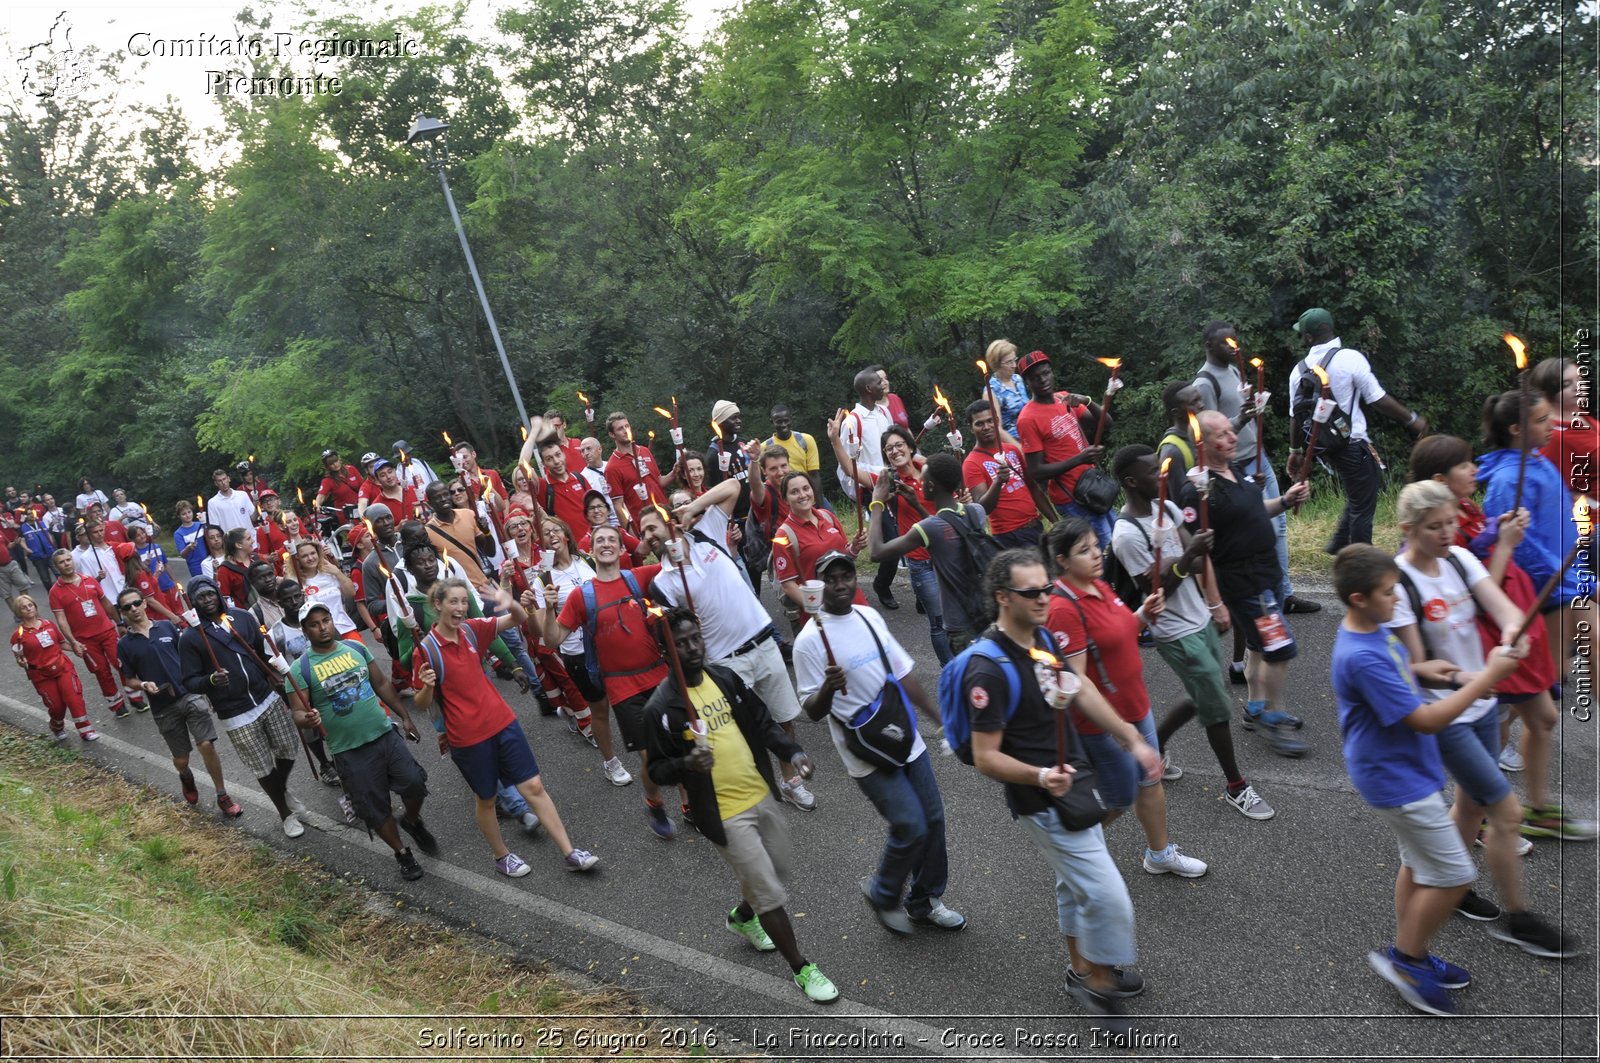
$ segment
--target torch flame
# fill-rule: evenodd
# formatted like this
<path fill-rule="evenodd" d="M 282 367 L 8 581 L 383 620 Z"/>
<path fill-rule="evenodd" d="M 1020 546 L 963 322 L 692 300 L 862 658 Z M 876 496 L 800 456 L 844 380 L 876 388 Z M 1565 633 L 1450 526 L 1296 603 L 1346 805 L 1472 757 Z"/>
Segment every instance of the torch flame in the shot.
<path fill-rule="evenodd" d="M 1324 388 L 1328 387 L 1330 383 L 1330 378 L 1320 365 L 1310 365 L 1312 371 L 1317 377 Z"/>
<path fill-rule="evenodd" d="M 779 534 L 773 537 L 772 542 L 776 545 L 787 547 L 790 545 L 790 541 L 786 535 Z"/>
<path fill-rule="evenodd" d="M 1230 336 L 1231 337 L 1225 337 L 1225 342 L 1229 347 L 1235 351 L 1239 351 L 1239 345 L 1235 338 Z"/>
<path fill-rule="evenodd" d="M 1095 360 L 1109 369 L 1116 370 L 1120 368 L 1121 362 L 1121 358 L 1096 358 Z"/>
<path fill-rule="evenodd" d="M 1172 461 L 1172 457 L 1169 456 L 1163 460 L 1160 467 L 1160 474 L 1164 479 L 1168 474 Z"/>
<path fill-rule="evenodd" d="M 525 459 L 519 459 L 519 467 L 530 484 L 535 480 L 534 472 L 530 463 Z"/>
<path fill-rule="evenodd" d="M 198 493 L 196 497 L 197 505 L 198 509 L 203 511 L 204 507 L 203 496 Z"/>
<path fill-rule="evenodd" d="M 361 522 L 365 527 L 368 534 L 370 535 L 376 540 L 374 528 L 371 520 L 363 517 Z"/>
<path fill-rule="evenodd" d="M 661 416 L 670 420 L 672 416 L 670 411 L 660 406 L 654 406 L 653 410 Z"/>
<path fill-rule="evenodd" d="M 1030 648 L 1029 653 L 1031 658 L 1036 661 L 1044 663 L 1053 668 L 1060 668 L 1061 664 L 1060 660 L 1050 653 L 1034 648 Z"/>
<path fill-rule="evenodd" d="M 453 447 L 453 441 L 450 435 L 447 431 L 441 432 L 441 434 L 448 447 Z"/>
<path fill-rule="evenodd" d="M 938 385 L 936 384 L 933 389 L 934 395 L 934 402 L 936 406 L 944 411 L 952 427 L 955 427 L 956 423 L 955 417 L 951 404 Z"/>
<path fill-rule="evenodd" d="M 1514 334 L 1507 332 L 1502 337 L 1504 342 L 1511 347 L 1515 358 L 1516 367 L 1519 371 L 1527 369 L 1526 346 L 1522 340 Z"/>
<path fill-rule="evenodd" d="M 979 368 L 980 372 L 986 376 L 991 372 L 985 359 L 977 359 L 975 363 L 976 367 Z"/>
<path fill-rule="evenodd" d="M 580 400 L 584 403 L 585 407 L 590 406 L 590 400 L 581 390 L 577 390 L 576 393 Z"/>
<path fill-rule="evenodd" d="M 1593 529 L 1593 524 L 1590 500 L 1587 495 L 1580 495 L 1574 502 L 1572 511 L 1573 519 L 1577 526 L 1579 537 L 1588 537 Z"/>
<path fill-rule="evenodd" d="M 672 523 L 672 519 L 669 511 L 658 502 L 652 502 L 652 506 L 658 513 L 661 517 L 664 523 L 670 527 Z"/>
<path fill-rule="evenodd" d="M 1196 415 L 1191 411 L 1187 416 L 1191 434 L 1197 443 L 1202 440 L 1202 432 L 1200 424 Z"/>
<path fill-rule="evenodd" d="M 521 438 L 523 442 L 527 441 L 529 435 L 527 425 L 522 425 L 520 429 Z"/>
<path fill-rule="evenodd" d="M 303 487 L 297 487 L 296 491 L 298 500 L 301 505 L 304 505 L 305 501 L 303 491 Z"/>
<path fill-rule="evenodd" d="M 248 462 L 253 465 L 255 461 L 255 454 L 250 454 L 247 458 Z"/>
<path fill-rule="evenodd" d="M 380 550 L 376 555 L 378 558 L 378 567 L 385 580 L 392 579 L 392 573 L 382 561 L 382 554 Z"/>
<path fill-rule="evenodd" d="M 723 431 L 717 421 L 713 420 L 711 423 L 713 430 L 718 440 L 722 441 L 724 437 Z"/>
<path fill-rule="evenodd" d="M 1262 368 L 1264 364 L 1260 358 L 1252 358 L 1250 361 L 1250 365 L 1258 369 Z"/>

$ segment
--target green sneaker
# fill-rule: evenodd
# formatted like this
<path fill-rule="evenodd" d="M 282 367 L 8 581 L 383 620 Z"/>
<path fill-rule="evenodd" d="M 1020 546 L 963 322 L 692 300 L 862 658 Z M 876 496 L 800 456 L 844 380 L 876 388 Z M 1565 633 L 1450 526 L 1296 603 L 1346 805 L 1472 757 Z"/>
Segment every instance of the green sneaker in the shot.
<path fill-rule="evenodd" d="M 810 1000 L 817 1003 L 828 1003 L 836 999 L 839 995 L 836 987 L 817 967 L 814 963 L 808 963 L 794 975 L 794 980 Z"/>
<path fill-rule="evenodd" d="M 760 923 L 758 915 L 753 917 L 748 921 L 742 923 L 736 919 L 737 907 L 729 912 L 725 922 L 727 929 L 748 939 L 757 950 L 762 952 L 773 951 L 777 948 Z"/>
<path fill-rule="evenodd" d="M 1568 817 L 1559 804 L 1553 804 L 1542 808 L 1525 805 L 1521 833 L 1527 837 L 1553 838 L 1566 841 L 1592 841 L 1596 839 L 1597 831 L 1596 824 L 1589 821 Z"/>

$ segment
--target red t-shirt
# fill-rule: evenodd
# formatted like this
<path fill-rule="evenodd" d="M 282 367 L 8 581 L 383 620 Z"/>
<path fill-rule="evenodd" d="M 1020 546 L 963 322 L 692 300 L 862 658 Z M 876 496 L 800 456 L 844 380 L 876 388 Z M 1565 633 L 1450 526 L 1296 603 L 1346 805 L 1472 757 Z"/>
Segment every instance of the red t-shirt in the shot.
<path fill-rule="evenodd" d="M 666 506 L 667 498 L 660 484 L 660 473 L 653 457 L 643 445 L 636 445 L 634 455 L 630 457 L 619 450 L 613 452 L 605 464 L 604 472 L 613 500 L 626 506 L 632 518 L 631 525 L 637 531 L 639 514 L 646 502 L 640 498 L 635 488 L 642 482 L 646 485 L 650 501 Z M 640 466 L 645 474 L 641 480 Z"/>
<path fill-rule="evenodd" d="M 498 633 L 498 622 L 492 618 L 473 618 L 465 622 L 476 637 L 477 653 L 463 631 L 453 643 L 435 634 L 444 673 L 436 682 L 435 698 L 444 718 L 448 744 L 454 748 L 463 748 L 491 738 L 515 721 L 514 712 L 484 674 L 483 661 Z M 428 653 L 419 651 L 413 654 L 413 684 L 420 688 L 420 674 L 425 667 L 431 667 Z"/>
<path fill-rule="evenodd" d="M 975 446 L 963 461 L 963 479 L 975 500 L 988 490 L 1002 461 L 1011 468 L 1011 477 L 1002 488 L 989 516 L 992 533 L 999 535 L 1025 526 L 1037 519 L 1037 511 L 1032 497 L 1027 488 L 1026 465 L 1022 451 L 1015 446 L 1005 445 L 1001 451 L 991 451 Z"/>
<path fill-rule="evenodd" d="M 897 493 L 894 498 L 898 523 L 902 535 L 908 531 L 923 518 L 908 501 Z M 915 481 L 915 487 L 924 506 L 931 515 L 937 508 L 927 493 L 925 481 Z M 920 561 L 928 561 L 930 556 L 926 546 L 922 546 L 903 555 L 907 560 Z"/>
<path fill-rule="evenodd" d="M 1139 622 L 1105 581 L 1096 580 L 1095 585 L 1102 598 L 1074 591 L 1084 618 L 1073 603 L 1052 590 L 1046 625 L 1067 658 L 1086 652 L 1090 634 L 1096 643 L 1104 675 L 1091 656 L 1086 662 L 1087 676 L 1123 720 L 1133 724 L 1143 719 L 1150 711 L 1150 699 L 1144 682 L 1138 642 Z M 1072 714 L 1074 725 L 1081 734 L 1101 734 L 1104 730 L 1083 716 L 1074 707 Z M 1064 588 L 1064 584 L 1057 580 L 1056 588 Z M 1088 629 L 1086 634 L 1083 619 L 1087 619 Z"/>
<path fill-rule="evenodd" d="M 765 485 L 765 502 L 758 506 L 752 498 L 751 510 L 759 527 L 765 532 L 769 540 L 778 527 L 790 519 L 790 510 L 777 491 L 770 483 Z"/>
<path fill-rule="evenodd" d="M 92 638 L 114 630 L 113 619 L 106 614 L 101 585 L 92 577 L 80 574 L 75 584 L 58 579 L 50 589 L 49 602 L 53 610 L 61 611 L 66 617 L 70 631 L 76 639 Z"/>
<path fill-rule="evenodd" d="M 216 565 L 215 574 L 220 594 L 241 610 L 247 607 L 249 587 L 246 575 L 234 570 L 231 562 Z"/>
<path fill-rule="evenodd" d="M 1583 494 L 1594 494 L 1597 474 L 1594 463 L 1600 448 L 1600 424 L 1592 417 L 1581 413 L 1567 421 L 1552 418 L 1552 433 L 1550 439 L 1541 451 L 1557 468 L 1573 492 Z"/>
<path fill-rule="evenodd" d="M 135 577 L 134 585 L 146 598 L 158 601 L 175 615 L 182 617 L 175 591 L 162 591 L 157 578 L 145 571 L 140 571 Z M 166 619 L 152 612 L 151 619 Z M 180 618 L 179 627 L 188 626 Z"/>
<path fill-rule="evenodd" d="M 623 578 L 593 581 L 598 614 L 595 621 L 595 638 L 608 700 L 614 705 L 654 688 L 667 680 L 668 668 L 646 616 Z M 557 620 L 567 630 L 583 631 L 587 615 L 584 594 L 576 592 L 569 594 Z M 648 565 L 634 570 L 635 580 L 644 593 L 661 569 L 661 565 Z M 631 675 L 612 674 L 625 672 L 639 672 Z"/>
<path fill-rule="evenodd" d="M 545 511 L 565 522 L 575 533 L 586 525 L 583 500 L 590 488 L 587 482 L 580 474 L 569 471 L 565 480 L 536 478 L 532 487 L 532 493 L 535 500 Z"/>
<path fill-rule="evenodd" d="M 581 441 L 569 438 L 561 440 L 560 447 L 565 458 L 567 472 L 569 476 L 578 475 L 587 463 L 582 451 Z"/>
<path fill-rule="evenodd" d="M 345 465 L 340 477 L 324 476 L 319 486 L 318 494 L 325 497 L 325 504 L 341 508 L 347 505 L 353 506 L 358 504 L 364 477 L 355 466 Z"/>
<path fill-rule="evenodd" d="M 284 565 L 283 552 L 288 549 L 290 539 L 288 533 L 279 525 L 271 521 L 264 521 L 256 529 L 256 555 L 272 563 L 276 574 L 281 578 L 284 574 Z"/>
<path fill-rule="evenodd" d="M 901 427 L 910 428 L 909 419 L 906 407 L 898 394 L 890 393 L 885 396 L 885 403 L 892 421 Z"/>
<path fill-rule="evenodd" d="M 1078 420 L 1088 409 L 1082 406 L 1069 406 L 1064 399 L 1066 392 L 1058 392 L 1053 403 L 1027 402 L 1016 420 L 1017 436 L 1024 454 L 1042 453 L 1043 463 L 1055 463 L 1074 457 L 1088 446 Z M 1055 478 L 1049 484 L 1049 497 L 1058 504 L 1070 502 L 1076 484 L 1088 466 L 1078 466 Z"/>
<path fill-rule="evenodd" d="M 417 519 L 418 504 L 416 494 L 410 486 L 402 486 L 399 498 L 387 496 L 379 485 L 371 481 L 363 482 L 359 496 L 369 505 L 381 503 L 389 507 L 397 524 L 412 519 Z"/>
<path fill-rule="evenodd" d="M 31 629 L 20 625 L 10 639 L 13 650 L 24 662 L 30 671 L 49 677 L 59 676 L 72 667 L 71 662 L 66 659 L 63 647 L 66 640 L 52 620 L 41 618 L 39 625 Z"/>
<path fill-rule="evenodd" d="M 104 538 L 107 544 L 129 543 L 130 541 L 125 525 L 115 520 L 107 519 L 104 528 Z"/>

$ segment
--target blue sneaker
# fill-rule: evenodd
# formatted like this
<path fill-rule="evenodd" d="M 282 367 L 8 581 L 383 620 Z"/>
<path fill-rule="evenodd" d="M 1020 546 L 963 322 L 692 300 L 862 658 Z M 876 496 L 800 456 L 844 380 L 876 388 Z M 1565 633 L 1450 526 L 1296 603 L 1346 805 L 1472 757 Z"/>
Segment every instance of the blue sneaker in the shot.
<path fill-rule="evenodd" d="M 1254 730 L 1259 724 L 1274 728 L 1286 728 L 1294 730 L 1302 730 L 1304 722 L 1302 717 L 1280 710 L 1271 710 L 1253 714 L 1246 711 L 1241 721 L 1245 730 Z"/>
<path fill-rule="evenodd" d="M 1438 1016 L 1453 1017 L 1460 1013 L 1445 987 L 1441 986 L 1431 965 L 1417 966 L 1399 959 L 1391 946 L 1382 952 L 1374 951 L 1368 952 L 1367 961 L 1379 975 L 1396 987 L 1405 1001 L 1418 1010 Z"/>
<path fill-rule="evenodd" d="M 646 805 L 650 828 L 657 837 L 667 841 L 675 837 L 675 828 L 667 813 L 663 804 L 658 803 L 653 805 L 648 803 Z"/>
<path fill-rule="evenodd" d="M 1433 971 L 1436 979 L 1442 988 L 1454 990 L 1467 988 L 1472 982 L 1470 972 L 1433 954 L 1429 953 L 1427 957 L 1428 965 Z"/>

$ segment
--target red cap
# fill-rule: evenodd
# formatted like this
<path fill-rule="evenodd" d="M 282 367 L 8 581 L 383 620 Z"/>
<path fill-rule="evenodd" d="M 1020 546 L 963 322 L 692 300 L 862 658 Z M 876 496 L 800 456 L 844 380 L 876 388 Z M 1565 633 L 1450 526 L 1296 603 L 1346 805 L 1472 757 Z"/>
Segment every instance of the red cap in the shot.
<path fill-rule="evenodd" d="M 113 544 L 114 554 L 118 561 L 124 561 L 136 553 L 136 548 L 133 544 L 125 542 Z"/>
<path fill-rule="evenodd" d="M 1025 374 L 1033 367 L 1040 364 L 1051 364 L 1049 357 L 1041 350 L 1035 350 L 1025 355 L 1019 360 L 1016 371 L 1020 374 Z"/>
<path fill-rule="evenodd" d="M 264 488 L 259 493 L 258 498 L 279 497 L 277 492 L 270 488 Z"/>

